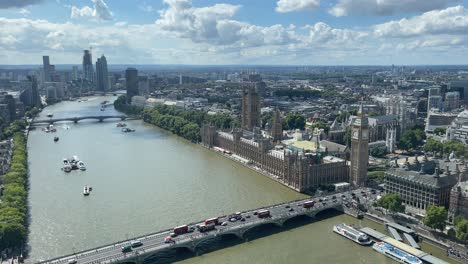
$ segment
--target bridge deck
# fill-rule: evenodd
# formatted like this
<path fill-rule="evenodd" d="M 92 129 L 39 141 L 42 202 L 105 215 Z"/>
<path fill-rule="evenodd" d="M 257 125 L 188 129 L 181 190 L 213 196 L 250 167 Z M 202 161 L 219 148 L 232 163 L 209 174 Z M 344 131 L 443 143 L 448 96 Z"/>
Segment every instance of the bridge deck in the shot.
<path fill-rule="evenodd" d="M 101 120 L 110 119 L 127 119 L 132 118 L 126 115 L 103 115 L 99 116 L 98 115 L 94 116 L 82 116 L 76 117 L 56 118 L 52 118 L 32 121 L 31 124 L 47 124 L 65 121 L 77 122 L 82 120 L 91 119 Z"/>
<path fill-rule="evenodd" d="M 241 212 L 246 221 L 229 222 L 226 216 L 220 217 L 220 221 L 226 221 L 228 225 L 224 226 L 217 225 L 215 230 L 208 232 L 202 233 L 198 231 L 177 236 L 174 244 L 170 244 L 164 243 L 164 239 L 173 231 L 169 229 L 148 235 L 131 239 L 141 241 L 144 245 L 135 249 L 128 253 L 122 253 L 121 247 L 129 241 L 121 241 L 101 247 L 80 252 L 76 254 L 57 258 L 40 263 L 52 263 L 56 264 L 67 263 L 71 259 L 76 259 L 79 264 L 84 263 L 116 263 L 126 261 L 140 262 L 134 260 L 148 257 L 164 249 L 184 247 L 196 252 L 197 245 L 210 238 L 223 235 L 235 235 L 239 237 L 243 237 L 244 233 L 254 227 L 266 224 L 273 224 L 278 226 L 282 226 L 284 222 L 297 216 L 306 215 L 313 216 L 317 213 L 324 210 L 329 209 L 343 210 L 341 195 L 345 195 L 350 198 L 349 193 L 336 195 L 336 201 L 334 202 L 331 195 L 326 197 L 322 197 L 323 202 L 318 202 L 319 198 L 311 198 L 293 201 L 247 211 Z M 270 211 L 271 217 L 267 218 L 259 218 L 253 213 L 261 209 L 266 209 Z M 303 208 L 303 203 L 310 200 L 316 201 L 314 207 L 310 208 Z M 197 222 L 188 225 L 193 226 L 203 222 Z"/>

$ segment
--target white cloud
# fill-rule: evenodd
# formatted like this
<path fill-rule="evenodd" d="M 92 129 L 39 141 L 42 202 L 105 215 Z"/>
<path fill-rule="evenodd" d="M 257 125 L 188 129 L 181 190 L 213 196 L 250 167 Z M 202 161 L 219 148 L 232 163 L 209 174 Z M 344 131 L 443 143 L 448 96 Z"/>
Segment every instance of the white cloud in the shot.
<path fill-rule="evenodd" d="M 364 41 L 369 34 L 366 32 L 357 31 L 345 29 L 339 29 L 333 28 L 326 24 L 327 23 L 319 22 L 312 26 L 305 26 L 309 30 L 309 34 L 306 39 L 306 43 L 314 44 L 315 45 L 337 48 L 345 49 L 350 47 L 357 42 Z"/>
<path fill-rule="evenodd" d="M 403 19 L 396 21 L 392 21 L 374 26 L 374 34 L 379 37 L 411 37 L 425 35 L 459 34 L 466 35 L 468 32 L 468 10 L 461 6 L 454 6 L 456 7 L 451 7 L 441 10 L 436 10 L 424 13 L 424 14 L 407 19 Z"/>
<path fill-rule="evenodd" d="M 44 1 L 42 0 L 1 0 L 0 3 L 0 9 L 11 8 L 19 8 L 40 3 Z"/>
<path fill-rule="evenodd" d="M 156 10 L 153 6 L 149 4 L 145 1 L 139 5 L 139 9 L 145 12 L 152 13 L 156 11 Z"/>
<path fill-rule="evenodd" d="M 23 16 L 27 16 L 30 15 L 31 12 L 27 9 L 23 8 L 22 8 L 17 12 Z"/>
<path fill-rule="evenodd" d="M 152 24 L 135 24 L 117 20 L 112 23 L 95 24 L 91 27 L 78 19 L 63 23 L 53 23 L 46 20 L 0 18 L 0 55 L 3 63 L 38 63 L 44 53 L 53 57 L 56 63 L 80 63 L 83 49 L 92 46 L 94 54 L 106 54 L 110 63 L 142 63 L 220 64 L 349 64 L 416 63 L 433 63 L 442 60 L 435 54 L 444 54 L 444 60 L 450 63 L 462 63 L 466 60 L 467 44 L 467 10 L 461 6 L 428 12 L 414 17 L 359 29 L 347 28 L 335 28 L 328 24 L 320 22 L 302 27 L 291 25 L 272 25 L 262 26 L 236 20 L 235 16 L 241 7 L 236 5 L 220 4 L 195 8 L 190 0 L 163 0 L 167 5 L 160 12 L 160 17 Z M 80 9 L 80 16 L 97 20 L 96 8 L 87 7 L 90 9 Z"/>
<path fill-rule="evenodd" d="M 329 13 L 338 17 L 350 15 L 390 15 L 403 12 L 423 12 L 443 8 L 451 4 L 461 2 L 461 0 L 339 0 L 339 2 L 330 9 Z"/>
<path fill-rule="evenodd" d="M 163 1 L 170 6 L 166 9 L 160 11 L 161 17 L 155 22 L 162 30 L 176 34 L 179 37 L 189 39 L 196 43 L 208 43 L 216 45 L 235 45 L 241 47 L 246 47 L 264 45 L 278 45 L 294 41 L 294 33 L 280 25 L 274 25 L 267 27 L 262 27 L 231 19 L 241 6 L 226 4 L 216 4 L 212 6 L 197 8 L 193 7 L 190 0 L 165 0 Z"/>
<path fill-rule="evenodd" d="M 111 20 L 113 19 L 113 15 L 104 0 L 91 0 L 94 4 L 93 8 L 89 7 L 90 6 L 85 6 L 81 8 L 74 6 L 71 7 L 71 18 L 74 19 L 78 19 L 82 18 L 96 20 Z"/>
<path fill-rule="evenodd" d="M 274 9 L 278 12 L 283 13 L 298 11 L 313 10 L 317 9 L 320 5 L 320 0 L 278 0 L 277 3 L 276 9 Z"/>

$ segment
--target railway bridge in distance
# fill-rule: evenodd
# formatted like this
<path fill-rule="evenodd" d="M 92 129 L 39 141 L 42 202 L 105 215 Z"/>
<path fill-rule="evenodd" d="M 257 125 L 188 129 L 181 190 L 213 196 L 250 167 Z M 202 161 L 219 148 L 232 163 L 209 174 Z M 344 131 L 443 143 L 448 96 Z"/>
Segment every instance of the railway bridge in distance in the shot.
<path fill-rule="evenodd" d="M 145 264 L 153 263 L 163 251 L 174 249 L 184 248 L 196 254 L 199 247 L 205 243 L 209 243 L 210 240 L 233 236 L 243 240 L 249 231 L 259 227 L 265 228 L 274 227 L 283 227 L 287 222 L 297 218 L 306 217 L 314 218 L 319 214 L 329 211 L 337 211 L 346 212 L 347 208 L 343 205 L 348 201 L 343 200 L 342 195 L 347 194 L 347 192 L 321 197 L 321 203 L 318 198 L 311 198 L 278 204 L 262 208 L 241 212 L 241 215 L 246 221 L 240 221 L 230 222 L 227 215 L 219 217 L 220 221 L 226 221 L 227 226 L 217 225 L 214 230 L 203 232 L 196 230 L 190 233 L 181 234 L 174 238 L 172 243 L 165 243 L 166 237 L 170 235 L 173 231 L 169 229 L 123 241 L 116 242 L 108 245 L 45 261 L 39 262 L 41 264 L 69 264 L 67 263 L 88 264 L 94 263 Z M 141 241 L 142 246 L 136 247 L 127 253 L 122 252 L 122 247 L 132 241 Z M 269 217 L 260 218 L 256 213 L 260 210 L 269 210 Z M 314 206 L 307 208 L 304 207 L 304 202 L 315 201 Z M 195 226 L 198 224 L 203 224 L 203 220 L 199 222 L 189 224 L 189 226 Z M 365 191 L 364 189 L 357 189 L 352 192 L 358 192 Z"/>

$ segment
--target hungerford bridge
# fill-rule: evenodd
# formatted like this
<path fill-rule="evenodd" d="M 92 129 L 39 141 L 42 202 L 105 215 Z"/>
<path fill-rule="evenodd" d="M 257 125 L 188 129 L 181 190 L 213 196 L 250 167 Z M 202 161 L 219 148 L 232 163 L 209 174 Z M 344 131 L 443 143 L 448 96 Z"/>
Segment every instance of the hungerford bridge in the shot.
<path fill-rule="evenodd" d="M 196 254 L 200 246 L 207 243 L 216 238 L 221 239 L 231 236 L 244 240 L 247 233 L 255 228 L 262 226 L 266 228 L 274 226 L 281 227 L 287 222 L 298 217 L 307 217 L 314 218 L 318 214 L 328 211 L 339 211 L 352 214 L 344 204 L 350 201 L 343 197 L 351 197 L 349 192 L 339 193 L 339 194 L 320 197 L 323 201 L 319 203 L 319 198 L 311 198 L 284 203 L 248 211 L 240 212 L 245 221 L 240 221 L 230 222 L 225 216 L 219 217 L 220 221 L 227 221 L 227 226 L 216 225 L 216 229 L 202 233 L 196 230 L 190 233 L 181 234 L 174 238 L 172 243 L 165 243 L 165 238 L 169 236 L 173 231 L 170 229 L 123 241 L 116 242 L 108 245 L 41 262 L 41 264 L 62 264 L 75 263 L 79 264 L 92 263 L 108 263 L 145 264 L 153 263 L 159 257 L 161 253 L 167 250 L 184 248 Z M 143 243 L 141 246 L 133 248 L 127 252 L 122 252 L 122 246 L 126 245 L 131 241 L 137 240 Z M 264 218 L 260 218 L 254 213 L 261 209 L 269 210 L 271 216 Z M 315 202 L 314 206 L 310 208 L 303 208 L 304 202 L 314 200 Z M 353 191 L 354 193 L 369 192 L 369 189 L 358 189 Z M 189 224 L 191 226 L 204 223 L 202 222 Z"/>
<path fill-rule="evenodd" d="M 138 119 L 134 117 L 130 117 L 126 115 L 96 115 L 94 116 L 85 116 L 77 117 L 57 118 L 52 118 L 40 120 L 35 120 L 31 122 L 32 125 L 41 124 L 53 124 L 57 122 L 70 121 L 76 123 L 77 123 L 82 120 L 92 119 L 97 120 L 100 122 L 102 122 L 107 119 L 118 119 L 123 121 L 124 120 L 129 120 Z"/>

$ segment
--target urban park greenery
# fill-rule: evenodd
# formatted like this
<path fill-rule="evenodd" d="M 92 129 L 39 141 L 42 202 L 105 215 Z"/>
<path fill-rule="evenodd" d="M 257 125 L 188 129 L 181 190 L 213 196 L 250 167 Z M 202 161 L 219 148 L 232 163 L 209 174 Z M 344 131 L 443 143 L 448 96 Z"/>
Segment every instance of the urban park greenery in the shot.
<path fill-rule="evenodd" d="M 210 115 L 202 111 L 196 110 L 187 110 L 175 107 L 176 106 L 158 105 L 152 108 L 145 108 L 126 104 L 126 96 L 124 95 L 118 98 L 114 103 L 114 107 L 119 111 L 123 112 L 130 115 L 141 115 L 144 121 L 170 131 L 175 134 L 197 143 L 200 139 L 200 127 L 205 123 L 213 124 L 215 126 L 220 129 L 227 129 L 240 126 L 240 122 L 234 119 L 230 116 L 226 114 L 220 114 Z"/>
<path fill-rule="evenodd" d="M 6 248 L 21 248 L 26 241 L 27 235 L 27 184 L 28 180 L 27 161 L 26 138 L 21 132 L 17 132 L 13 137 L 14 146 L 10 168 L 3 178 L 3 184 L 4 188 L 3 193 L 0 199 L 0 251 Z"/>
<path fill-rule="evenodd" d="M 414 149 L 424 144 L 425 134 L 424 130 L 420 128 L 414 128 L 410 130 L 408 130 L 404 133 L 400 139 L 399 144 L 399 148 L 407 151 L 411 149 Z"/>
<path fill-rule="evenodd" d="M 443 230 L 445 227 L 448 214 L 446 208 L 442 206 L 430 206 L 427 211 L 425 216 L 423 220 L 424 225 L 425 225 L 431 228 L 436 229 Z"/>
<path fill-rule="evenodd" d="M 468 242 L 468 220 L 463 218 L 462 216 L 459 216 L 454 219 L 454 221 L 456 232 L 456 236 L 459 240 L 463 241 Z"/>
<path fill-rule="evenodd" d="M 388 210 L 393 213 L 400 212 L 404 212 L 405 210 L 405 206 L 401 203 L 403 202 L 399 194 L 392 193 L 382 196 L 376 203 L 376 205 L 384 208 Z"/>

